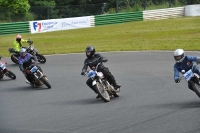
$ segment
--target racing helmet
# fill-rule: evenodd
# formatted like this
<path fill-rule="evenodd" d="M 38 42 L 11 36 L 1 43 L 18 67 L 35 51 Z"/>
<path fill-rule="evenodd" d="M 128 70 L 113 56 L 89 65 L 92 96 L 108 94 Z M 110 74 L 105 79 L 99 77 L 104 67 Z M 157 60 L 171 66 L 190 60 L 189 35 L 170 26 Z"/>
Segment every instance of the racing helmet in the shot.
<path fill-rule="evenodd" d="M 22 37 L 19 33 L 16 37 L 16 41 L 20 42 L 22 38 Z"/>
<path fill-rule="evenodd" d="M 95 54 L 95 48 L 93 46 L 89 46 L 85 49 L 86 55 L 89 59 L 90 58 Z M 90 52 L 90 54 L 87 53 Z"/>
<path fill-rule="evenodd" d="M 26 53 L 26 49 L 25 48 L 21 48 L 20 51 L 20 55 L 21 57 L 25 57 L 27 52 Z"/>
<path fill-rule="evenodd" d="M 185 53 L 183 49 L 176 49 L 174 52 L 174 58 L 176 62 L 177 63 L 181 63 L 183 61 L 185 57 Z"/>

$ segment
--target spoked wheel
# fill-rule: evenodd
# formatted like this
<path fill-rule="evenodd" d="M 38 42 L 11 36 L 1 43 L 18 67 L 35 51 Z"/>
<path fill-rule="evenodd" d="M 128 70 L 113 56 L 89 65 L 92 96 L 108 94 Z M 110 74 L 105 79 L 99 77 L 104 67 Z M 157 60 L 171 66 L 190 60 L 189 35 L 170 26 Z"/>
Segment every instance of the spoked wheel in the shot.
<path fill-rule="evenodd" d="M 110 101 L 110 97 L 108 93 L 104 88 L 102 84 L 100 82 L 96 82 L 96 87 L 95 85 L 97 92 L 103 101 L 108 102 Z"/>
<path fill-rule="evenodd" d="M 11 60 L 16 64 L 18 64 L 18 60 L 15 58 L 18 58 L 13 56 L 15 55 L 11 55 Z"/>
<path fill-rule="evenodd" d="M 200 99 L 200 85 L 199 85 L 195 83 L 194 82 L 193 89 L 193 90 L 198 96 Z"/>
<path fill-rule="evenodd" d="M 51 86 L 45 77 L 41 77 L 40 79 L 50 90 Z"/>
<path fill-rule="evenodd" d="M 12 79 L 16 79 L 16 76 L 13 72 L 9 71 L 8 71 L 4 74 L 7 76 Z"/>
<path fill-rule="evenodd" d="M 0 79 L 3 79 L 4 75 L 2 71 L 0 71 Z"/>
<path fill-rule="evenodd" d="M 38 62 L 43 63 L 47 62 L 46 61 L 46 58 L 42 55 L 40 54 L 35 55 L 37 56 Z"/>

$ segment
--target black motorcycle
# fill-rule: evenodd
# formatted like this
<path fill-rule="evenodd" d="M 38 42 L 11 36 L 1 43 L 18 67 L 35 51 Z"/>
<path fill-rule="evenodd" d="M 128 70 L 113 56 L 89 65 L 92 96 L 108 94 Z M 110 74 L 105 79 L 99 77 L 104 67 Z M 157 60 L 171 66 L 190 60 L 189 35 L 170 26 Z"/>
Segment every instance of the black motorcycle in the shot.
<path fill-rule="evenodd" d="M 5 75 L 10 78 L 12 79 L 16 79 L 16 75 L 8 69 L 7 70 L 6 65 L 7 63 L 1 60 L 1 56 L 0 59 L 0 79 L 3 79 L 4 75 Z"/>
<path fill-rule="evenodd" d="M 24 47 L 28 53 L 29 53 L 37 57 L 38 61 L 38 62 L 43 63 L 47 62 L 46 61 L 46 59 L 43 55 L 39 54 L 39 51 L 38 50 L 34 48 L 33 42 L 30 43 L 30 41 L 28 41 L 29 46 L 28 47 Z M 18 64 L 18 59 L 20 55 L 18 52 L 15 52 L 14 48 L 10 48 L 8 49 L 11 54 L 11 59 L 14 63 Z"/>

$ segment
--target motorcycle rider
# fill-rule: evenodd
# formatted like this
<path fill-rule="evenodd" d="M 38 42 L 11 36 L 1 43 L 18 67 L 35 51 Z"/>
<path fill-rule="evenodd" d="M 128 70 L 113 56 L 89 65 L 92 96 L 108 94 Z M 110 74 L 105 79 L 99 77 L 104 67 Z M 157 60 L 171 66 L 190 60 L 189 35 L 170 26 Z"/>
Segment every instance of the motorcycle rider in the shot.
<path fill-rule="evenodd" d="M 95 52 L 95 48 L 92 46 L 88 46 L 85 50 L 86 54 L 86 58 L 87 57 L 84 62 L 84 65 L 82 69 L 81 75 L 85 75 L 87 70 L 88 66 L 92 69 L 94 70 L 98 63 L 101 62 L 107 62 L 107 58 L 104 57 L 97 53 L 96 55 Z M 102 64 L 98 67 L 98 71 L 97 69 L 98 73 L 99 71 L 103 73 L 107 78 L 109 82 L 109 83 L 113 85 L 115 89 L 116 90 L 121 87 L 121 85 L 116 83 L 116 81 L 114 77 L 106 66 L 105 68 L 103 64 Z M 89 78 L 86 83 L 95 93 L 97 93 L 93 86 L 92 85 L 92 80 L 93 79 Z M 101 98 L 99 97 L 101 96 L 97 95 L 96 99 Z"/>
<path fill-rule="evenodd" d="M 191 69 L 193 72 L 194 73 L 198 73 L 196 74 L 200 75 L 200 68 L 194 64 L 195 61 L 197 65 L 200 64 L 200 57 L 196 56 L 193 56 L 185 55 L 185 53 L 183 49 L 176 49 L 174 52 L 174 58 L 176 62 L 174 66 L 174 79 L 176 83 L 179 83 L 180 82 L 179 73 L 180 71 L 180 74 L 182 70 L 186 70 L 184 71 L 186 72 Z M 192 88 L 191 84 L 188 84 L 189 89 L 193 90 L 192 89 Z"/>
<path fill-rule="evenodd" d="M 22 48 L 20 50 L 20 56 L 18 60 L 20 70 L 22 71 L 25 76 L 27 80 L 26 82 L 30 84 L 32 85 L 30 86 L 34 86 L 34 84 L 29 76 L 30 72 L 30 70 L 27 70 L 25 69 L 32 65 L 34 65 L 36 64 L 37 60 L 36 56 L 34 56 L 26 52 L 26 49 Z M 34 64 L 33 64 L 32 59 L 34 60 Z"/>
<path fill-rule="evenodd" d="M 4 75 L 8 70 L 9 69 L 4 69 L 3 72 Z M 0 54 L 0 61 L 2 57 Z M 0 64 L 1 66 L 1 61 Z M 2 74 L 1 76 L 3 76 Z"/>
<path fill-rule="evenodd" d="M 19 52 L 22 47 L 22 43 L 28 43 L 26 42 L 30 43 L 34 43 L 33 42 L 29 40 L 25 40 L 21 38 L 23 37 L 19 34 L 16 36 L 16 40 L 14 42 L 14 48 L 15 52 L 19 54 Z"/>

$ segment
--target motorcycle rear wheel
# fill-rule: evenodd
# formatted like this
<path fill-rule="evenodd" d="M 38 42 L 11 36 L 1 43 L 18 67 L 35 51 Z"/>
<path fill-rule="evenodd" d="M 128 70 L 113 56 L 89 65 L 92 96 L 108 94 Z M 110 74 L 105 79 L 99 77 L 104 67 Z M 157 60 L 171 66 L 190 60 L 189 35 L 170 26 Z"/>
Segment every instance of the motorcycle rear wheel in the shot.
<path fill-rule="evenodd" d="M 12 79 L 16 79 L 16 75 L 12 72 L 11 71 L 7 71 L 5 75 Z"/>
<path fill-rule="evenodd" d="M 36 54 L 38 61 L 38 62 L 43 63 L 47 62 L 46 61 L 46 58 L 42 55 L 40 54 Z"/>
<path fill-rule="evenodd" d="M 113 96 L 115 97 L 119 97 L 119 93 L 114 93 Z"/>
<path fill-rule="evenodd" d="M 3 79 L 4 75 L 2 71 L 0 71 L 0 79 Z"/>
<path fill-rule="evenodd" d="M 18 57 L 12 57 L 15 55 L 11 55 L 11 60 L 16 64 L 18 64 L 18 60 L 14 59 Z"/>
<path fill-rule="evenodd" d="M 103 87 L 103 86 L 100 82 L 96 82 L 95 88 L 97 92 L 103 101 L 108 102 L 110 101 L 110 97 L 108 93 Z"/>

